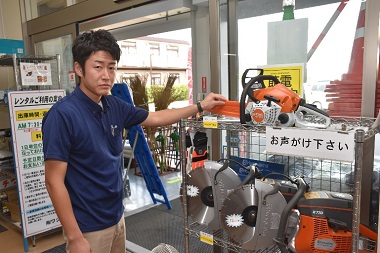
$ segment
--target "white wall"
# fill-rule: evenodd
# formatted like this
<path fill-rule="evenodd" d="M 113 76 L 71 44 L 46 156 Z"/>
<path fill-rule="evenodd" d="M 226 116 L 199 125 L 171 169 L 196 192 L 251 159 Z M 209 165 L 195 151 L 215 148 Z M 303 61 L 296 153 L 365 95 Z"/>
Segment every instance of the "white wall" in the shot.
<path fill-rule="evenodd" d="M 0 0 L 0 37 L 3 38 L 21 40 L 22 38 L 22 28 L 21 21 L 20 8 L 19 1 L 17 0 Z"/>
<path fill-rule="evenodd" d="M 22 29 L 19 0 L 0 0 L 0 38 L 19 40 L 23 40 L 22 33 Z M 5 90 L 9 87 L 15 88 L 14 79 L 13 68 L 7 67 L 0 67 L 0 90 Z M 9 121 L 9 117 L 8 108 L 4 106 L 0 106 L 0 129 L 9 128 L 10 126 Z"/>

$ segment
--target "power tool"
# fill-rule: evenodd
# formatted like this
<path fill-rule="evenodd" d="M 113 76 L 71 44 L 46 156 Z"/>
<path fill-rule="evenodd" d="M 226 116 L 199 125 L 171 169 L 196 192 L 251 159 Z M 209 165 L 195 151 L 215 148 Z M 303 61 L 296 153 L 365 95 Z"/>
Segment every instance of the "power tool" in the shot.
<path fill-rule="evenodd" d="M 307 103 L 296 93 L 284 85 L 280 83 L 277 77 L 269 75 L 259 75 L 252 78 L 245 85 L 239 102 L 235 101 L 226 101 L 225 105 L 217 106 L 210 110 L 212 113 L 241 118 L 239 119 L 242 124 L 273 126 L 277 126 L 290 127 L 294 126 L 299 127 L 307 127 L 326 128 L 331 124 L 331 120 L 328 114 L 324 111 L 319 109 L 315 106 Z M 265 87 L 264 80 L 268 80 L 275 85 L 270 87 Z"/>

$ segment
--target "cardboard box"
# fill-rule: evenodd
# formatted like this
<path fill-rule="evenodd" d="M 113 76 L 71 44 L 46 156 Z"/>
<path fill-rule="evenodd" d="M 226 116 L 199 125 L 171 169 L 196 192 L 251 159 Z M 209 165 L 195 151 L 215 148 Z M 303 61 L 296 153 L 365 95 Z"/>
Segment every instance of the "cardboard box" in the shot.
<path fill-rule="evenodd" d="M 11 215 L 11 217 L 12 221 L 21 222 L 20 214 L 20 210 L 18 202 L 18 200 L 14 201 L 8 202 L 6 202 L 6 204 L 8 208 Z"/>
<path fill-rule="evenodd" d="M 1 39 L 0 39 L 0 55 L 7 55 L 15 53 L 18 56 L 23 56 L 25 53 L 24 41 L 22 40 Z"/>
<path fill-rule="evenodd" d="M 18 202 L 18 190 L 16 189 L 12 189 L 8 190 L 4 190 L 3 192 L 5 192 L 7 196 L 7 200 L 8 202 L 12 202 L 14 201 Z"/>

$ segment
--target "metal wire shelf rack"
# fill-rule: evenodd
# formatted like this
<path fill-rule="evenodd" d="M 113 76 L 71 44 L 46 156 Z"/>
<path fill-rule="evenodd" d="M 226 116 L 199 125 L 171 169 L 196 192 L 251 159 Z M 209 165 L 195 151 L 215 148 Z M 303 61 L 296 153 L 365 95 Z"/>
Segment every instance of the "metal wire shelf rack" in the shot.
<path fill-rule="evenodd" d="M 202 117 L 195 119 L 183 119 L 180 124 L 181 140 L 181 159 L 183 178 L 183 188 L 186 184 L 186 174 L 185 170 L 186 164 L 186 151 L 184 150 L 185 142 L 184 137 L 189 129 L 196 131 L 216 130 L 221 131 L 227 136 L 227 149 L 231 149 L 231 144 L 228 140 L 231 135 L 238 138 L 241 142 L 236 146 L 246 146 L 234 152 L 232 149 L 231 154 L 261 161 L 267 161 L 284 164 L 285 168 L 284 173 L 290 176 L 296 176 L 303 175 L 310 181 L 308 182 L 313 190 L 323 190 L 349 193 L 354 195 L 354 202 L 357 201 L 361 186 L 354 180 L 361 180 L 361 175 L 356 179 L 357 175 L 356 167 L 362 166 L 357 160 L 361 160 L 360 147 L 356 147 L 355 152 L 356 161 L 352 163 L 346 162 L 305 157 L 299 157 L 267 154 L 265 148 L 265 140 L 266 126 L 256 125 L 242 125 L 239 120 L 217 115 L 217 128 L 209 128 L 205 127 Z M 362 130 L 363 136 L 362 143 L 370 139 L 380 132 L 376 119 L 372 118 L 358 117 L 332 117 L 331 127 L 339 131 L 351 131 Z M 222 248 L 223 252 L 280 252 L 277 246 L 268 249 L 252 250 L 248 251 L 228 239 L 227 231 L 213 231 L 213 244 Z M 201 232 L 207 231 L 207 227 L 196 223 L 192 223 L 185 227 L 185 236 L 190 236 L 199 238 Z M 353 230 L 353 243 L 357 242 L 359 238 L 358 228 Z M 377 211 L 372 219 L 375 225 L 378 222 Z M 358 203 L 354 203 L 354 212 L 358 212 Z M 368 246 L 373 247 L 375 242 L 368 242 Z M 187 222 L 187 210 L 185 216 L 185 225 Z M 371 208 L 377 209 L 378 205 Z M 358 226 L 358 224 L 353 224 L 353 227 Z M 188 245 L 185 250 L 189 250 Z"/>

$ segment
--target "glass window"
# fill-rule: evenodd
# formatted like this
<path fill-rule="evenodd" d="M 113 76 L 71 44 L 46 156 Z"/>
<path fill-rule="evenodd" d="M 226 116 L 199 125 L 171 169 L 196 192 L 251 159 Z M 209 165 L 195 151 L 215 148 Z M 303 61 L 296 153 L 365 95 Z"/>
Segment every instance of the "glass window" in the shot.
<path fill-rule="evenodd" d="M 152 73 L 151 76 L 151 84 L 154 85 L 161 85 L 161 73 Z"/>
<path fill-rule="evenodd" d="M 61 67 L 60 72 L 60 79 L 61 87 L 66 90 L 67 93 L 69 93 L 75 89 L 76 85 L 73 70 L 73 59 L 71 51 L 72 43 L 72 35 L 64 35 L 64 36 L 36 43 L 35 44 L 35 49 L 36 55 L 53 56 L 60 55 L 60 63 Z"/>
<path fill-rule="evenodd" d="M 299 64 L 303 65 L 302 73 L 298 76 L 292 76 L 286 80 L 293 86 L 296 79 L 301 79 L 299 93 L 305 98 L 308 103 L 313 103 L 325 110 L 331 115 L 348 116 L 356 116 L 360 115 L 361 100 L 357 99 L 348 107 L 344 104 L 345 99 L 337 99 L 342 93 L 342 89 L 347 91 L 358 88 L 361 83 L 362 75 L 361 71 L 363 58 L 363 35 L 364 23 L 362 19 L 364 2 L 357 0 L 349 1 L 345 3 L 336 1 L 330 4 L 319 5 L 317 1 L 310 1 L 308 5 L 298 9 L 297 0 L 293 11 L 294 19 L 285 18 L 282 6 L 265 6 L 259 2 L 245 0 L 238 3 L 238 11 L 240 19 L 238 21 L 238 36 L 239 68 L 240 76 L 247 68 L 260 68 L 269 69 L 273 67 L 278 68 L 278 78 L 287 71 L 287 67 Z M 253 17 L 252 10 L 260 10 Z M 243 86 L 240 85 L 239 89 L 241 94 Z M 272 74 L 265 70 L 264 74 Z M 361 96 L 357 94 L 355 98 Z"/>
<path fill-rule="evenodd" d="M 27 20 L 29 20 L 42 16 L 52 13 L 56 11 L 61 10 L 69 6 L 82 2 L 86 1 L 88 0 L 23 0 L 25 1 L 26 11 Z"/>
<path fill-rule="evenodd" d="M 136 42 L 132 41 L 124 41 L 121 46 L 124 53 L 125 52 L 127 54 L 136 54 L 137 52 L 136 46 Z"/>
<path fill-rule="evenodd" d="M 169 76 L 175 76 L 176 78 L 175 83 L 174 81 L 174 85 L 179 85 L 180 83 L 180 73 L 170 73 Z"/>
<path fill-rule="evenodd" d="M 150 48 L 150 54 L 153 55 L 159 56 L 160 54 L 160 45 L 155 43 L 151 43 L 149 44 Z"/>
<path fill-rule="evenodd" d="M 178 57 L 179 55 L 179 47 L 175 45 L 169 45 L 171 44 L 167 45 L 167 53 L 168 57 Z"/>
<path fill-rule="evenodd" d="M 120 82 L 124 82 L 128 84 L 129 84 L 130 80 L 130 78 L 134 78 L 134 77 L 138 76 L 138 73 L 121 73 L 119 78 Z"/>

